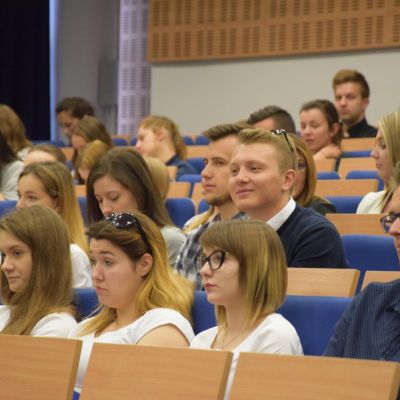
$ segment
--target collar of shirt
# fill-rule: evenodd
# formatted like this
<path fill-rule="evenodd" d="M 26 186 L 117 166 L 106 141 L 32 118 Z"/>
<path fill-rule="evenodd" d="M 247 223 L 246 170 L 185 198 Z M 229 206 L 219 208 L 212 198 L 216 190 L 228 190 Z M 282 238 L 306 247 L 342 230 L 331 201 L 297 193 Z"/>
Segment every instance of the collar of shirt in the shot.
<path fill-rule="evenodd" d="M 268 224 L 276 231 L 281 227 L 290 216 L 292 214 L 296 207 L 296 203 L 291 196 L 288 202 L 280 211 L 267 221 L 265 222 Z"/>

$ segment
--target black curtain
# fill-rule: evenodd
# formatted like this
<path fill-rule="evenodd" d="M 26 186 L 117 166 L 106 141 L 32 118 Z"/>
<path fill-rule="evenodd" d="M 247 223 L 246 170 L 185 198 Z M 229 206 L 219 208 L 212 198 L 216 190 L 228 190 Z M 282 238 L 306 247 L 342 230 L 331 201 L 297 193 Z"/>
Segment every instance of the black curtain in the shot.
<path fill-rule="evenodd" d="M 50 121 L 49 106 L 50 102 L 49 47 L 49 0 L 0 0 L 0 102 L 8 105 L 14 109 L 26 125 L 28 137 L 33 140 L 50 138 Z"/>

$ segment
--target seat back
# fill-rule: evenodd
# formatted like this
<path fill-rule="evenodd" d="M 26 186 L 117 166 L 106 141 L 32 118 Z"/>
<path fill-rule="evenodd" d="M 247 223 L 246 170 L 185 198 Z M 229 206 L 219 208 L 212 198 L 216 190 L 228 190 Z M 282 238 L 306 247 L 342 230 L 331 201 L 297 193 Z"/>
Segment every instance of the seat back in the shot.
<path fill-rule="evenodd" d="M 92 352 L 84 382 L 80 400 L 105 400 L 116 399 L 120 400 L 151 399 L 222 399 L 224 392 L 231 362 L 232 354 L 226 351 L 216 351 L 182 348 L 147 346 L 133 346 L 99 343 L 95 343 Z"/>
<path fill-rule="evenodd" d="M 363 197 L 364 196 L 327 196 L 326 199 L 330 201 L 336 208 L 336 212 L 339 213 L 344 213 L 355 214 L 357 210 L 359 204 Z"/>
<path fill-rule="evenodd" d="M 364 289 L 369 283 L 376 282 L 383 282 L 381 283 L 389 282 L 395 280 L 400 279 L 400 270 L 398 271 L 365 271 L 364 279 L 363 280 L 361 289 Z"/>
<path fill-rule="evenodd" d="M 78 311 L 80 318 L 85 318 L 93 314 L 93 313 L 99 305 L 98 297 L 94 288 L 74 288 L 74 304 Z"/>
<path fill-rule="evenodd" d="M 75 188 L 75 195 L 78 197 L 86 197 L 86 185 L 84 184 L 78 184 L 74 186 Z"/>
<path fill-rule="evenodd" d="M 287 294 L 292 295 L 325 296 L 351 297 L 355 294 L 360 273 L 355 269 L 316 268 L 288 268 L 288 283 Z"/>
<path fill-rule="evenodd" d="M 187 146 L 187 158 L 202 157 L 203 159 L 205 152 L 206 148 L 207 150 L 207 145 L 193 145 L 191 146 Z"/>
<path fill-rule="evenodd" d="M 336 180 L 332 179 L 324 180 L 317 180 L 316 194 L 323 197 L 330 196 L 345 196 L 360 195 L 362 196 L 370 192 L 377 191 L 378 185 L 378 181 L 375 179 L 342 179 Z"/>
<path fill-rule="evenodd" d="M 194 302 L 192 308 L 192 313 L 193 329 L 195 334 L 197 334 L 212 327 L 216 326 L 216 321 L 215 310 L 214 305 L 208 302 L 206 292 L 197 290 L 195 293 Z"/>
<path fill-rule="evenodd" d="M 317 172 L 325 172 L 334 171 L 336 163 L 336 160 L 334 159 L 319 159 L 321 160 L 316 160 L 315 163 Z"/>
<path fill-rule="evenodd" d="M 346 179 L 377 179 L 378 181 L 378 186 L 377 190 L 380 191 L 384 189 L 384 182 L 379 176 L 377 170 L 353 170 L 348 172 L 345 178 Z"/>
<path fill-rule="evenodd" d="M 22 335 L 0 335 L 0 371 L 1 399 L 18 400 L 24 399 L 37 400 L 71 400 L 75 383 L 81 348 L 81 340 L 26 336 Z"/>
<path fill-rule="evenodd" d="M 171 182 L 170 185 L 167 196 L 169 198 L 171 198 L 188 197 L 190 192 L 191 184 L 188 182 Z"/>
<path fill-rule="evenodd" d="M 166 207 L 169 214 L 173 222 L 177 227 L 182 228 L 187 221 L 195 215 L 195 206 L 193 201 L 189 198 L 168 198 L 165 202 Z"/>
<path fill-rule="evenodd" d="M 339 358 L 279 355 L 252 353 L 241 353 L 239 359 L 231 393 L 230 400 L 249 400 L 267 398 L 278 400 L 294 399 L 301 400 L 335 400 L 339 399 L 356 400 L 393 400 L 397 398 L 400 380 L 400 364 L 394 362 Z"/>
<path fill-rule="evenodd" d="M 197 208 L 200 203 L 204 196 L 203 196 L 201 183 L 195 183 L 192 191 L 191 197 Z"/>
<path fill-rule="evenodd" d="M 338 214 L 329 213 L 324 216 L 333 223 L 341 235 L 355 234 L 372 235 L 378 235 L 382 236 L 387 235 L 383 230 L 380 223 L 380 219 L 384 214 Z"/>
<path fill-rule="evenodd" d="M 348 151 L 360 151 L 367 150 L 371 151 L 374 148 L 376 139 L 373 137 L 367 137 L 365 138 L 344 138 L 341 143 L 341 147 L 343 151 L 347 152 Z"/>
<path fill-rule="evenodd" d="M 186 159 L 186 161 L 193 166 L 196 170 L 198 174 L 201 174 L 202 170 L 203 170 L 205 165 L 204 162 L 204 158 L 202 157 L 191 157 Z"/>
<path fill-rule="evenodd" d="M 3 200 L 5 201 L 0 201 L 0 217 L 2 217 L 7 214 L 15 211 L 17 202 L 14 200 Z"/>
<path fill-rule="evenodd" d="M 349 158 L 342 158 L 339 163 L 338 172 L 341 178 L 344 179 L 349 171 L 356 170 L 376 170 L 376 164 L 374 158 L 370 157 L 357 157 L 353 158 Z"/>
<path fill-rule="evenodd" d="M 284 303 L 278 312 L 291 322 L 296 329 L 301 341 L 304 353 L 307 355 L 321 355 L 325 350 L 334 331 L 335 325 L 347 307 L 352 301 L 351 297 L 308 296 L 288 295 Z"/>

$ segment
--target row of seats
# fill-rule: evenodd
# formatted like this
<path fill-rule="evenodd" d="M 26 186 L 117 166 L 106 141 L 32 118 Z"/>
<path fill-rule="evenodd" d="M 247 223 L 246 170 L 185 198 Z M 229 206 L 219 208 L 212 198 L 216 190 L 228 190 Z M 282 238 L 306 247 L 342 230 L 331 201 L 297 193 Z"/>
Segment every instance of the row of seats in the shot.
<path fill-rule="evenodd" d="M 80 400 L 190 399 L 214 399 L 219 400 L 223 398 L 233 354 L 226 351 L 212 351 L 195 349 L 147 346 L 130 346 L 101 343 L 94 343 Z M 288 356 L 253 353 L 241 353 L 239 359 L 229 399 L 236 400 L 269 398 L 278 399 L 336 400 L 340 398 L 372 400 L 383 399 L 396 399 L 400 381 L 400 364 L 394 362 L 302 356 Z M 1 376 L 5 383 L 2 387 L 2 398 L 11 400 L 29 398 L 35 400 L 71 399 L 81 350 L 81 340 L 7 335 L 0 337 Z M 74 400 L 79 397 L 74 393 Z"/>

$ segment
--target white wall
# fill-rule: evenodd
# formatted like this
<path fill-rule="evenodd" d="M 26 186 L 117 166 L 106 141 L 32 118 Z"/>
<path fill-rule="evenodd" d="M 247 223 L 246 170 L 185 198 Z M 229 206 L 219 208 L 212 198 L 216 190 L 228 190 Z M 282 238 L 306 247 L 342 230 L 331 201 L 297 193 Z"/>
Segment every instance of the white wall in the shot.
<path fill-rule="evenodd" d="M 99 76 L 98 71 L 100 60 L 109 60 L 117 59 L 118 50 L 119 20 L 119 0 L 58 0 L 58 30 L 56 64 L 56 79 L 57 89 L 56 98 L 57 102 L 65 97 L 80 96 L 90 101 L 95 107 L 97 116 L 103 120 L 110 130 L 114 131 L 116 124 L 116 107 L 101 106 L 98 101 L 98 92 Z"/>
<path fill-rule="evenodd" d="M 371 124 L 376 124 L 378 119 L 384 115 L 399 109 L 400 103 L 399 89 L 400 85 L 400 50 L 386 50 L 382 51 L 357 53 L 344 53 L 331 55 L 267 59 L 258 59 L 242 61 L 196 63 L 154 64 L 152 68 L 151 113 L 165 115 L 175 120 L 179 125 L 183 133 L 198 133 L 218 123 L 232 122 L 246 117 L 252 112 L 266 105 L 275 104 L 287 109 L 295 119 L 298 128 L 298 110 L 303 102 L 318 98 L 332 99 L 331 79 L 336 71 L 342 68 L 356 69 L 364 74 L 369 83 L 371 91 L 370 105 L 367 111 L 367 118 Z"/>

